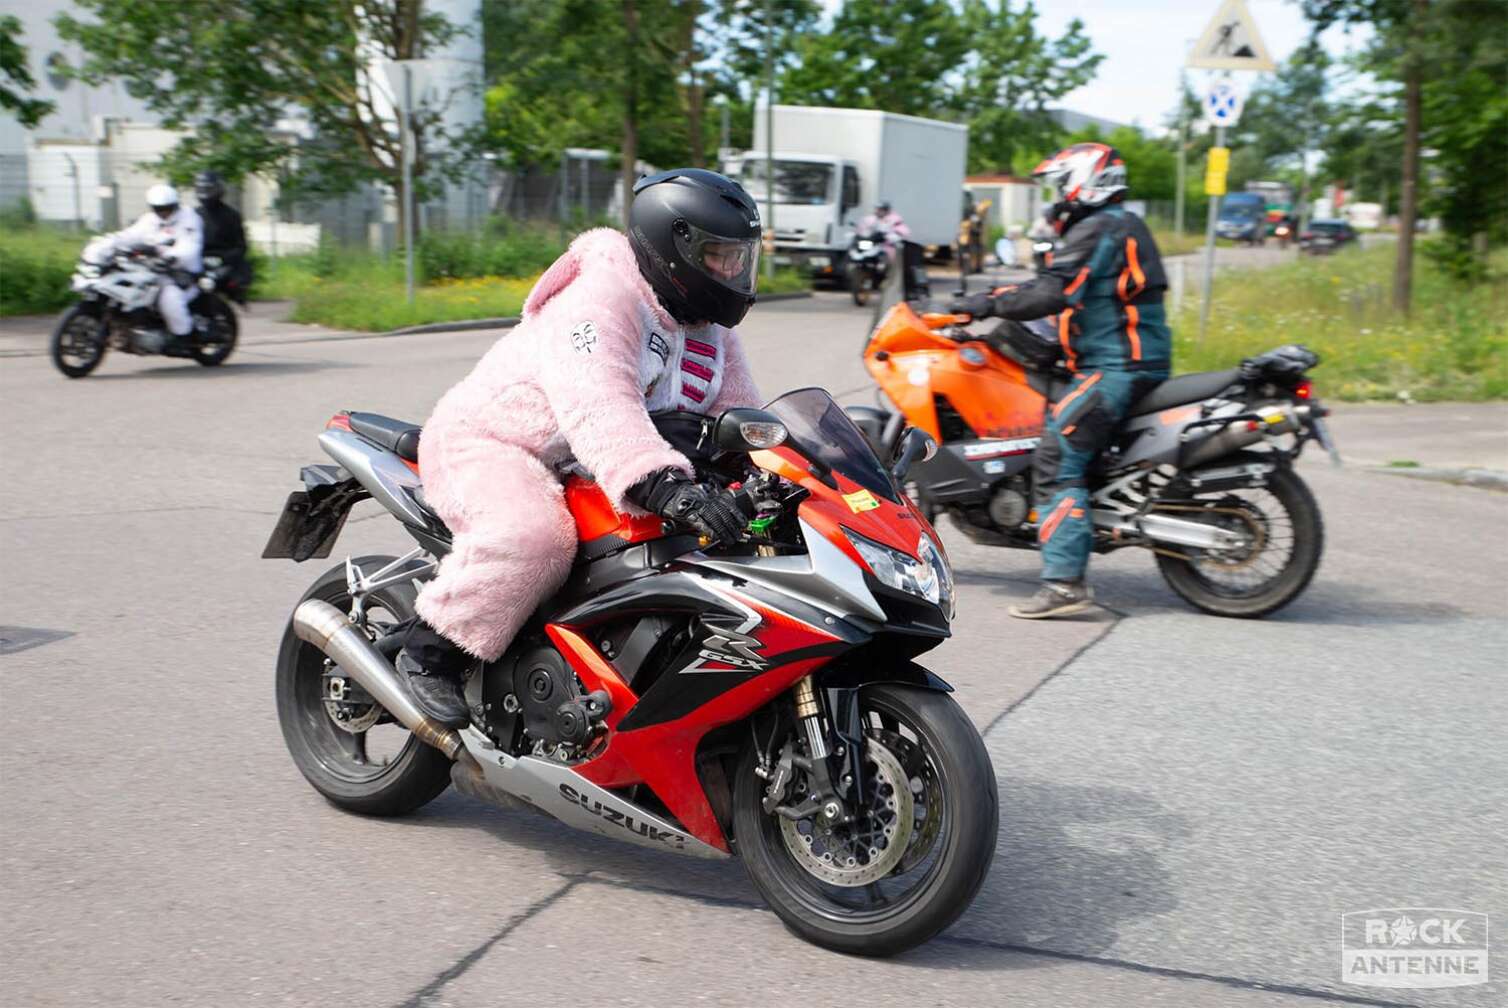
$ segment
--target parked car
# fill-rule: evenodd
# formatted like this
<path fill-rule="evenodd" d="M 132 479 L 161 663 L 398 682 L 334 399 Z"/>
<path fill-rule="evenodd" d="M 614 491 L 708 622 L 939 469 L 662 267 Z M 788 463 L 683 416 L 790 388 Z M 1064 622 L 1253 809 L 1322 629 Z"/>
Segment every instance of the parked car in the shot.
<path fill-rule="evenodd" d="M 1326 254 L 1344 246 L 1359 241 L 1358 234 L 1348 222 L 1337 220 L 1313 220 L 1299 236 L 1300 250 L 1315 254 Z"/>

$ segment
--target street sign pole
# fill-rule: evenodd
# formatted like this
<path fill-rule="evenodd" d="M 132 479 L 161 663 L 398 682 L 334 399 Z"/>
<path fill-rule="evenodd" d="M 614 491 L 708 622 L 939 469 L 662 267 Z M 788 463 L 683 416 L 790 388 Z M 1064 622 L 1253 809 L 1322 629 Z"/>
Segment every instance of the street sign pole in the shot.
<path fill-rule="evenodd" d="M 1207 331 L 1211 307 L 1215 249 L 1216 223 L 1222 196 L 1218 194 L 1211 194 L 1209 198 L 1204 270 L 1203 294 L 1198 335 L 1198 341 L 1202 343 Z M 1215 149 L 1223 149 L 1225 145 L 1225 126 L 1216 126 Z M 1218 187 L 1223 191 L 1223 184 Z"/>

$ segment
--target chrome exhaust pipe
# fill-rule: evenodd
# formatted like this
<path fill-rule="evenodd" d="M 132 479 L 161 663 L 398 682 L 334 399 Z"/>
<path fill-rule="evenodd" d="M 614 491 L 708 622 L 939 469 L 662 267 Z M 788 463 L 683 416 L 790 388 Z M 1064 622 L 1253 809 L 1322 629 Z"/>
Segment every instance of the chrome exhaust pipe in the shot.
<path fill-rule="evenodd" d="M 1180 461 L 1181 468 L 1190 469 L 1225 456 L 1262 440 L 1267 436 L 1291 432 L 1299 428 L 1300 420 L 1293 409 L 1287 406 L 1265 407 L 1268 415 L 1262 420 L 1238 421 L 1189 447 Z"/>
<path fill-rule="evenodd" d="M 382 707 L 423 742 L 437 748 L 453 760 L 465 753 L 464 744 L 458 732 L 439 724 L 420 711 L 398 677 L 397 671 L 376 649 L 374 645 L 336 607 L 317 599 L 309 599 L 300 604 L 293 613 L 292 624 L 296 635 L 320 650 L 365 689 Z"/>

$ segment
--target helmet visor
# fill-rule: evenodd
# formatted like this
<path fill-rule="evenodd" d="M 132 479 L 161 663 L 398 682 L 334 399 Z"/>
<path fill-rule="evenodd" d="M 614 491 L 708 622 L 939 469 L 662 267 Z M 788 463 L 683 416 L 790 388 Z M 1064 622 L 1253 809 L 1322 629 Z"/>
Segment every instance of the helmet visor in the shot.
<path fill-rule="evenodd" d="M 678 251 L 683 259 L 718 284 L 741 294 L 752 295 L 756 289 L 759 242 L 753 238 L 731 238 L 709 232 L 687 222 L 682 222 L 673 230 L 674 240 Z"/>

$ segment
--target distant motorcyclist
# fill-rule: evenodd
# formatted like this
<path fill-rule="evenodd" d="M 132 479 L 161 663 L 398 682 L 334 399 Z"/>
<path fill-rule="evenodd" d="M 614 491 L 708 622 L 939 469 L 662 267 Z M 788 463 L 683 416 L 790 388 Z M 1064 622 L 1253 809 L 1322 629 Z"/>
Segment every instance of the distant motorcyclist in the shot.
<path fill-rule="evenodd" d="M 872 214 L 865 217 L 861 223 L 859 230 L 861 234 L 881 233 L 887 245 L 893 247 L 900 242 L 910 239 L 910 231 L 900 214 L 894 210 L 888 200 L 881 200 L 876 205 Z"/>
<path fill-rule="evenodd" d="M 1132 404 L 1169 374 L 1172 341 L 1162 304 L 1167 283 L 1157 246 L 1144 221 L 1121 205 L 1127 193 L 1126 168 L 1116 149 L 1100 143 L 1077 143 L 1041 162 L 1033 175 L 1055 189 L 1057 199 L 1048 212 L 1060 239 L 1033 281 L 955 300 L 953 311 L 1027 321 L 1057 314 L 1060 342 L 1073 377 L 1069 388 L 1048 411 L 1033 464 L 1038 495 L 1039 541 L 1043 557 L 1042 587 L 1031 600 L 1008 611 L 1019 618 L 1044 618 L 1079 613 L 1090 606 L 1093 596 L 1084 579 L 1093 538 L 1086 474 Z"/>
<path fill-rule="evenodd" d="M 84 259 L 97 263 L 116 253 L 148 247 L 171 268 L 159 291 L 156 306 L 169 332 L 175 337 L 183 337 L 192 332 L 193 324 L 188 305 L 198 293 L 197 278 L 202 271 L 203 227 L 199 215 L 192 209 L 180 206 L 178 191 L 170 184 L 156 184 L 147 189 L 146 198 L 149 210 L 127 228 L 94 240 L 86 249 Z"/>
<path fill-rule="evenodd" d="M 204 230 L 203 253 L 206 258 L 217 258 L 222 262 L 220 280 L 232 296 L 243 302 L 251 281 L 251 270 L 247 256 L 248 244 L 241 214 L 223 201 L 225 184 L 217 172 L 205 171 L 195 175 L 194 189 Z"/>

